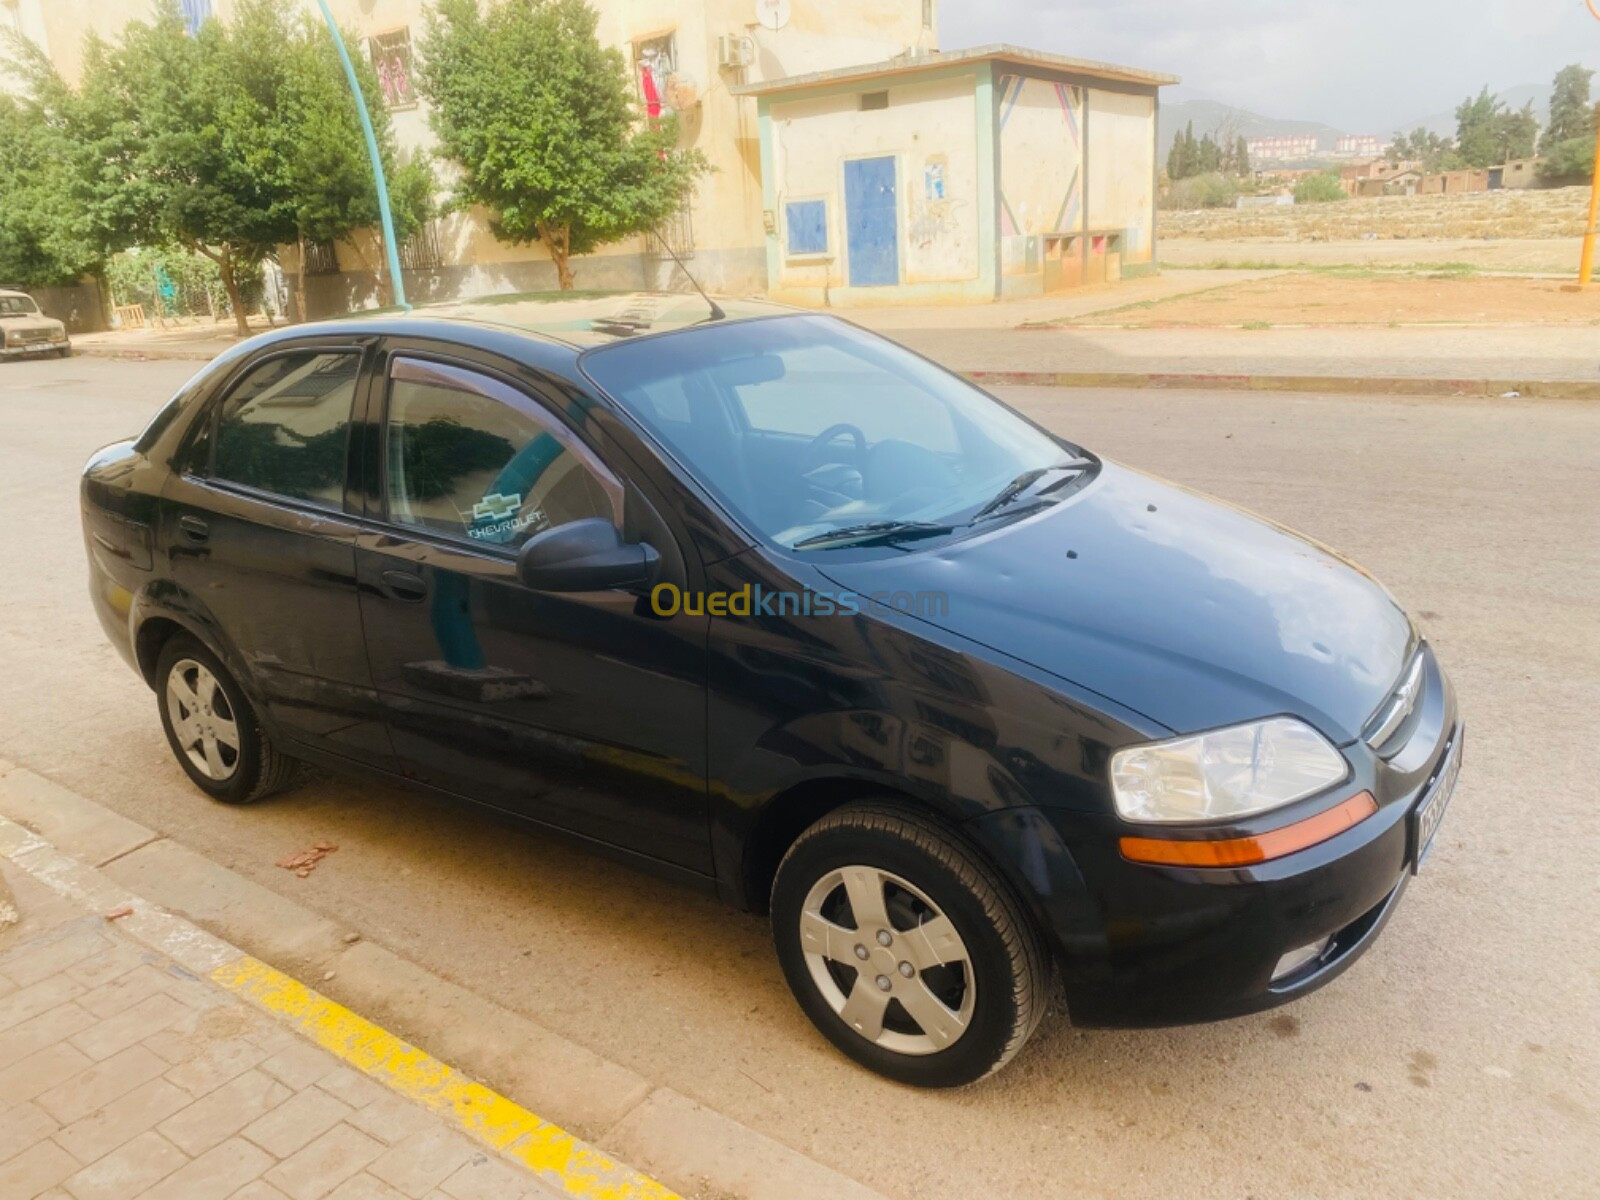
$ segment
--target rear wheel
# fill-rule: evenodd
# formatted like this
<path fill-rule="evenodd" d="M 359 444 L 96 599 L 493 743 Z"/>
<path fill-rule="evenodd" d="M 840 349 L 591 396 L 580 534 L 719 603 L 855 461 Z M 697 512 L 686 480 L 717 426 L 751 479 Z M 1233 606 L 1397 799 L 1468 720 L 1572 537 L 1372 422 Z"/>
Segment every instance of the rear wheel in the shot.
<path fill-rule="evenodd" d="M 198 787 L 214 798 L 227 803 L 247 803 L 277 792 L 291 783 L 297 764 L 274 747 L 241 689 L 217 659 L 195 639 L 182 634 L 171 639 L 163 648 L 157 664 L 158 705 L 167 739 L 181 767 Z"/>
<path fill-rule="evenodd" d="M 1038 934 L 999 879 L 945 827 L 914 811 L 891 804 L 867 803 L 846 806 L 821 820 L 798 839 L 779 868 L 771 903 L 777 953 L 792 992 L 815 1024 L 839 1048 L 861 1064 L 900 1082 L 929 1087 L 957 1086 L 978 1080 L 1008 1062 L 1032 1033 L 1046 1005 L 1050 966 Z"/>

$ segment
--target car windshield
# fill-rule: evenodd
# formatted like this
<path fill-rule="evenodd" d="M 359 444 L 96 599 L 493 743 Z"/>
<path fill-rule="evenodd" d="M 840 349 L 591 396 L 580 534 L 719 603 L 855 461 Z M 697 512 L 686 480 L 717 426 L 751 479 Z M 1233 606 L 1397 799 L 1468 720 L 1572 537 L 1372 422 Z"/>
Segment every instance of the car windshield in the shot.
<path fill-rule="evenodd" d="M 965 381 L 889 342 L 830 317 L 796 316 L 718 324 L 589 351 L 581 363 L 586 374 L 635 418 L 754 532 L 781 546 L 807 551 L 930 532 L 929 527 L 968 520 L 1021 476 L 1075 460 L 1063 446 Z"/>
<path fill-rule="evenodd" d="M 0 317 L 37 314 L 39 310 L 31 298 L 23 296 L 0 296 Z"/>

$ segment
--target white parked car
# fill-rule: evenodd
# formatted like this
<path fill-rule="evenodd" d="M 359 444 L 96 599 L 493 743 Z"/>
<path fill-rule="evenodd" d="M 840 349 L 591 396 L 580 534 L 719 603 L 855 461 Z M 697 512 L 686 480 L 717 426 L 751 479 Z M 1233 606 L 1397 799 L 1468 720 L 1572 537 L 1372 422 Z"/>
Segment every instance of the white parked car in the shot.
<path fill-rule="evenodd" d="M 70 356 L 71 346 L 65 325 L 60 321 L 44 315 L 30 296 L 22 292 L 0 290 L 0 357 L 11 359 L 54 353 L 62 357 Z"/>

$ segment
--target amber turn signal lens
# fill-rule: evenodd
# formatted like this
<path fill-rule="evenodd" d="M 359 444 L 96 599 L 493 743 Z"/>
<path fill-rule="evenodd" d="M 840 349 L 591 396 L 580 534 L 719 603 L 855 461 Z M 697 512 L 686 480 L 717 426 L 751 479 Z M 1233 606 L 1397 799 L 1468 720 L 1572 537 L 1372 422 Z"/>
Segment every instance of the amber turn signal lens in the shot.
<path fill-rule="evenodd" d="M 1354 826 L 1377 812 L 1379 807 L 1371 793 L 1364 791 L 1323 812 L 1299 822 L 1252 837 L 1208 840 L 1179 840 L 1126 837 L 1120 839 L 1120 852 L 1130 861 L 1160 865 L 1194 867 L 1235 867 L 1252 865 L 1282 857 L 1325 841 Z"/>

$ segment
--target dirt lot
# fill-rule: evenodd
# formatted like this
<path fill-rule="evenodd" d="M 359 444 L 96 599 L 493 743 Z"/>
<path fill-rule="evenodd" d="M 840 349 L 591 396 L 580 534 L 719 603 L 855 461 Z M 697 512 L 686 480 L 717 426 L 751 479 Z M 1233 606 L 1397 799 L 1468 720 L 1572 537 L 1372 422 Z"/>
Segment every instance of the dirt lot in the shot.
<path fill-rule="evenodd" d="M 1260 327 L 1290 325 L 1583 325 L 1600 324 L 1600 286 L 1583 293 L 1564 292 L 1560 281 L 1517 277 L 1474 277 L 1458 273 L 1376 275 L 1369 272 L 1328 272 L 1297 273 L 1222 285 L 1214 289 L 1095 313 L 1061 323 L 1076 326 L 1150 327 L 1163 326 Z"/>
<path fill-rule="evenodd" d="M 1576 187 L 1547 190 L 1507 190 L 1447 196 L 1377 197 L 1284 207 L 1161 212 L 1161 236 L 1215 239 L 1264 238 L 1291 241 L 1484 238 L 1533 239 L 1581 237 L 1585 229 L 1589 188 Z"/>

